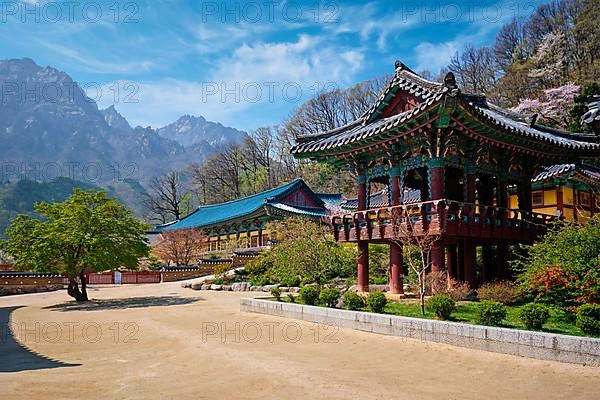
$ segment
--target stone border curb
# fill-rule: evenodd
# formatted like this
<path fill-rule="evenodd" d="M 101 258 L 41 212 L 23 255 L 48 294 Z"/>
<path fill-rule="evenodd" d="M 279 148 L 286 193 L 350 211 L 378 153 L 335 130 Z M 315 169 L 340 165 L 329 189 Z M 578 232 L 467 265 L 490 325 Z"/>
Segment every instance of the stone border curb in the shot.
<path fill-rule="evenodd" d="M 258 298 L 241 298 L 240 303 L 241 311 L 279 316 L 318 323 L 336 325 L 340 327 L 381 334 L 421 340 L 448 344 L 456 346 L 538 359 L 594 366 L 600 366 L 600 339 L 503 328 L 489 327 L 452 322 L 431 320 L 365 312 L 358 312 L 346 310 L 271 301 Z"/>

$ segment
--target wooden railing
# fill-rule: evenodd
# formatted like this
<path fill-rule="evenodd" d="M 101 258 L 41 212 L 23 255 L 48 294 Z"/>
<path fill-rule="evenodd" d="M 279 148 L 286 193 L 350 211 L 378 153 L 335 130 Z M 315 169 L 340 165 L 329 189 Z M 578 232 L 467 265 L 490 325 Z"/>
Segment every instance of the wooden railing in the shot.
<path fill-rule="evenodd" d="M 440 233 L 449 236 L 465 237 L 480 236 L 484 238 L 526 241 L 532 240 L 546 229 L 548 223 L 557 218 L 549 215 L 521 210 L 467 203 L 450 200 L 443 199 L 438 200 L 357 211 L 330 217 L 329 222 L 333 227 L 336 240 L 345 241 L 388 239 L 402 235 L 409 231 L 415 234 L 430 232 Z"/>

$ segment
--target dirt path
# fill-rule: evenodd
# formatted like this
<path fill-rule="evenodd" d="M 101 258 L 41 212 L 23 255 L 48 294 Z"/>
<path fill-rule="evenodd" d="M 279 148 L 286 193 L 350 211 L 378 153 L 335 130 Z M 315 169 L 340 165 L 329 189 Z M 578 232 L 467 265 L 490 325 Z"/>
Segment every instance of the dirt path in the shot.
<path fill-rule="evenodd" d="M 99 300 L 83 307 L 72 303 L 64 292 L 0 298 L 0 399 L 312 399 L 565 399 L 600 399 L 600 369 L 528 359 L 341 329 L 337 332 L 328 327 L 275 317 L 239 312 L 239 298 L 249 293 L 200 292 L 182 288 L 176 283 L 100 288 L 91 291 L 91 297 Z"/>

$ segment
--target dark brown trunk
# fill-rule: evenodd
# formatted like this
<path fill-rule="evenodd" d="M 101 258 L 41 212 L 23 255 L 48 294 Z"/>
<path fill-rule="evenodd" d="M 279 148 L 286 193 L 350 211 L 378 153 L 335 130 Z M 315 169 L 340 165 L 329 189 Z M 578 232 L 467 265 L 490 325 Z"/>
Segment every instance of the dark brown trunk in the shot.
<path fill-rule="evenodd" d="M 81 284 L 81 298 L 76 300 L 79 302 L 83 302 L 88 301 L 88 299 L 86 287 L 86 277 L 84 271 L 81 271 L 79 275 Z"/>
<path fill-rule="evenodd" d="M 80 273 L 79 277 L 82 283 L 82 291 L 80 289 L 75 276 L 69 277 L 69 282 L 67 288 L 67 293 L 72 297 L 78 302 L 83 302 L 88 301 L 87 292 L 86 293 L 85 274 L 82 279 L 81 275 L 84 273 Z"/>

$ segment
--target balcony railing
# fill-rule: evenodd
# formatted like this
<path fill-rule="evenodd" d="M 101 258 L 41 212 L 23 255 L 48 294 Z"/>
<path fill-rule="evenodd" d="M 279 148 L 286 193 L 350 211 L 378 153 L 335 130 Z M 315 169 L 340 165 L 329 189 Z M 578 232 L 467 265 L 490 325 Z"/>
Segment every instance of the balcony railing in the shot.
<path fill-rule="evenodd" d="M 544 232 L 549 222 L 557 218 L 553 216 L 521 210 L 467 203 L 442 199 L 431 201 L 364 210 L 330 217 L 329 222 L 333 226 L 335 238 L 339 241 L 380 240 L 391 239 L 402 235 L 434 233 L 450 237 L 478 237 L 490 239 L 524 241 L 531 241 Z"/>

